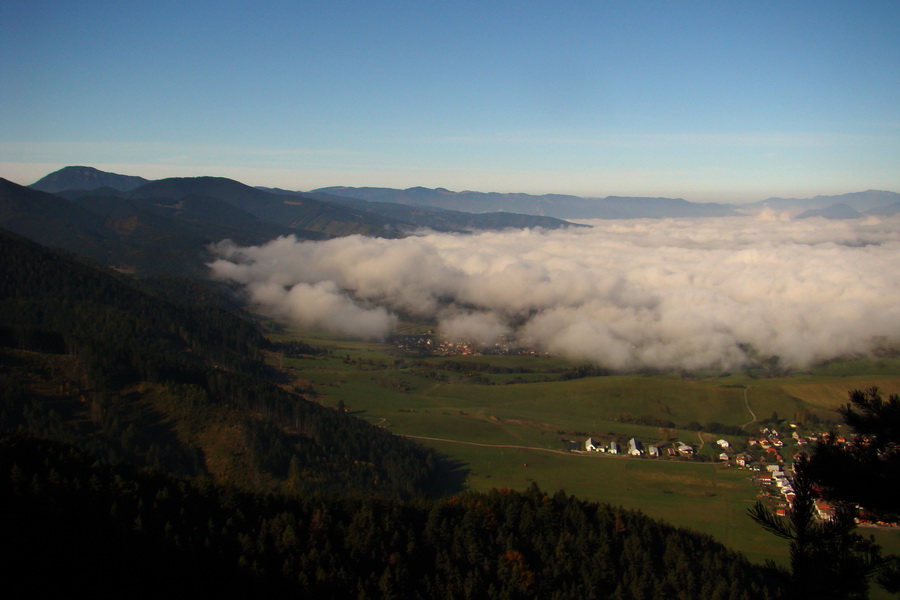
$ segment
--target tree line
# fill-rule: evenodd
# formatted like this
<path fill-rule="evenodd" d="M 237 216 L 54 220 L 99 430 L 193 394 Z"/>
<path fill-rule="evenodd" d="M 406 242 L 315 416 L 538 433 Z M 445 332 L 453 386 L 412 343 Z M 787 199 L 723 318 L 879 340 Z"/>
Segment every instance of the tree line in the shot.
<path fill-rule="evenodd" d="M 205 479 L 181 479 L 124 465 L 110 466 L 70 445 L 13 436 L 0 437 L 0 493 L 9 502 L 0 526 L 5 546 L 16 550 L 5 565 L 38 596 L 76 588 L 92 593 L 147 594 L 180 590 L 203 594 L 307 595 L 318 598 L 444 598 L 448 599 L 689 598 L 729 599 L 778 598 L 778 592 L 761 570 L 706 536 L 654 521 L 637 512 L 581 501 L 560 491 L 551 496 L 534 486 L 525 492 L 500 490 L 434 499 L 422 497 L 406 501 L 378 494 L 319 493 L 290 497 L 280 494 L 252 494 L 233 487 L 215 486 Z"/>

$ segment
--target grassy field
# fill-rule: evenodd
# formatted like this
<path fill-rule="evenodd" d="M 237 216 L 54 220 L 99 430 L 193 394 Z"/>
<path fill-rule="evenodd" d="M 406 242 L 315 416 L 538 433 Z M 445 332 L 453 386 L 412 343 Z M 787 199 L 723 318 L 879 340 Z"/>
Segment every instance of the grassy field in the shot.
<path fill-rule="evenodd" d="M 586 377 L 560 381 L 560 373 L 575 366 L 554 358 L 534 356 L 497 356 L 418 358 L 402 354 L 387 344 L 349 342 L 287 331 L 284 338 L 301 340 L 322 350 L 320 354 L 284 360 L 298 383 L 314 391 L 313 398 L 328 406 L 342 402 L 354 415 L 437 449 L 466 470 L 466 487 L 477 491 L 503 487 L 522 490 L 534 482 L 550 493 L 560 489 L 581 498 L 619 505 L 712 535 L 755 561 L 787 558 L 786 544 L 759 529 L 745 514 L 760 493 L 750 471 L 711 462 L 640 458 L 567 452 L 570 441 L 581 445 L 586 437 L 624 441 L 633 436 L 648 443 L 676 438 L 696 446 L 709 458 L 718 452 L 715 440 L 723 437 L 739 447 L 747 440 L 742 436 L 710 434 L 683 428 L 690 421 L 740 426 L 777 416 L 782 421 L 815 417 L 835 425 L 839 420 L 834 410 L 846 401 L 849 389 L 877 386 L 885 393 L 900 393 L 900 359 L 835 362 L 809 372 L 762 377 L 755 373 L 622 375 Z M 895 552 L 900 552 L 900 532 L 877 531 L 878 542 Z M 629 423 L 642 415 L 673 422 L 675 427 Z"/>

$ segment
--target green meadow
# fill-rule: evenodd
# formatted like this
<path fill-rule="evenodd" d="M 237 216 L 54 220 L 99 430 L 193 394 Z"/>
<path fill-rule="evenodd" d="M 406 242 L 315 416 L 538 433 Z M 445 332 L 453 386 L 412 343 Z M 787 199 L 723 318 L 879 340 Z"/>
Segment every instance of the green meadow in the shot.
<path fill-rule="evenodd" d="M 745 448 L 746 437 L 684 428 L 684 424 L 715 422 L 756 432 L 761 422 L 774 420 L 788 433 L 790 421 L 809 428 L 836 429 L 840 424 L 835 409 L 845 402 L 850 389 L 878 386 L 884 394 L 900 392 L 900 358 L 833 362 L 804 373 L 767 374 L 747 372 L 725 374 L 669 373 L 593 376 L 561 380 L 563 373 L 577 366 L 552 357 L 528 356 L 415 357 L 386 344 L 351 342 L 288 330 L 278 338 L 300 340 L 319 349 L 319 353 L 285 359 L 283 364 L 312 399 L 330 407 L 342 403 L 349 412 L 400 435 L 410 436 L 439 451 L 465 475 L 465 487 L 476 491 L 497 488 L 523 489 L 534 483 L 551 493 L 561 489 L 578 497 L 621 506 L 709 534 L 757 562 L 770 557 L 782 562 L 787 556 L 786 544 L 759 529 L 745 514 L 761 492 L 752 479 L 755 472 L 719 463 L 716 439 L 731 441 L 733 451 Z M 580 449 L 587 436 L 604 441 L 615 439 L 623 444 L 632 436 L 647 444 L 676 440 L 694 445 L 700 455 L 694 460 L 618 456 L 570 451 L 573 443 Z M 878 542 L 894 552 L 900 552 L 900 531 L 876 531 Z"/>

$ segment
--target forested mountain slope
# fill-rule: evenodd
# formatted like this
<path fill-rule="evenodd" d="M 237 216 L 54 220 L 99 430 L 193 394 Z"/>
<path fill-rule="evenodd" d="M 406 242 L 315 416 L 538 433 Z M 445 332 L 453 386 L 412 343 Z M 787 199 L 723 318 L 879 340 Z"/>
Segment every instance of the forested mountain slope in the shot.
<path fill-rule="evenodd" d="M 401 495 L 424 493 L 435 480 L 438 457 L 414 443 L 339 412 L 322 407 L 277 384 L 278 374 L 264 364 L 261 356 L 271 347 L 254 325 L 203 289 L 184 290 L 185 286 L 203 286 L 181 280 L 157 279 L 138 286 L 131 280 L 3 232 L 0 237 L 0 427 L 81 445 L 111 462 L 127 461 L 185 475 L 206 475 L 260 489 L 289 488 L 293 490 L 356 488 Z"/>

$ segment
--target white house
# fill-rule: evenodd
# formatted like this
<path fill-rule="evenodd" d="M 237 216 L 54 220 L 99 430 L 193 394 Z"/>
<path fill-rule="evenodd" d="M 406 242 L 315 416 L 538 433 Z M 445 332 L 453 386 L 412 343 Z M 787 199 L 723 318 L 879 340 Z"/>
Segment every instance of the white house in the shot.
<path fill-rule="evenodd" d="M 589 437 L 585 442 L 585 450 L 588 451 L 598 451 L 601 447 L 595 443 L 592 439 L 592 437 Z"/>
<path fill-rule="evenodd" d="M 628 443 L 628 454 L 634 456 L 641 456 L 643 452 L 642 448 L 642 444 L 634 438 L 631 438 Z"/>
<path fill-rule="evenodd" d="M 619 452 L 619 446 L 617 442 L 613 441 L 610 444 L 609 449 L 609 453 L 614 454 L 618 454 Z"/>

